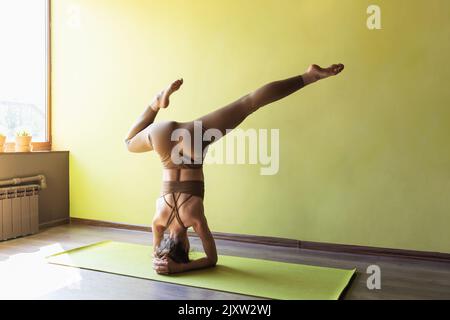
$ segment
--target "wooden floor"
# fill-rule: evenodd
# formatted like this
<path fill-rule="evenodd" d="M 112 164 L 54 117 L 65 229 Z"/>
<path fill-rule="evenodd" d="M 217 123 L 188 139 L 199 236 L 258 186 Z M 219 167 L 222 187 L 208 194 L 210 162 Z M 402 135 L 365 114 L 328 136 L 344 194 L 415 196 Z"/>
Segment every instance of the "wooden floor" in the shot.
<path fill-rule="evenodd" d="M 168 284 L 97 272 L 46 264 L 43 258 L 55 253 L 104 240 L 111 240 L 142 244 L 151 244 L 151 234 L 142 232 L 131 231 L 76 225 L 67 225 L 44 230 L 35 236 L 0 243 L 0 299 L 140 299 L 225 299 L 255 299 L 250 297 Z M 345 294 L 343 299 L 450 299 L 450 264 L 446 263 L 348 254 L 340 254 L 310 251 L 291 248 L 284 248 L 224 241 L 217 241 L 220 255 L 231 255 L 319 266 L 343 268 L 357 268 L 358 274 Z M 369 265 L 378 265 L 382 271 L 382 289 L 374 291 L 367 289 L 366 283 L 368 276 L 365 271 Z M 201 249 L 198 239 L 192 239 L 192 248 Z"/>

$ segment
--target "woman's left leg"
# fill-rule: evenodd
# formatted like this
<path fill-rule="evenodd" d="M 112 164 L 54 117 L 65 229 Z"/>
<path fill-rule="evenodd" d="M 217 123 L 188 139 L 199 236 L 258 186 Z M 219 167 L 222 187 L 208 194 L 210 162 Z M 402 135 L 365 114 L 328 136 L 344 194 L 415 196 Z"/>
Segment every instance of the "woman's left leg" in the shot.
<path fill-rule="evenodd" d="M 250 115 L 259 109 L 265 106 L 291 95 L 306 86 L 322 79 L 339 74 L 344 69 L 344 65 L 337 64 L 325 69 L 313 64 L 305 74 L 287 79 L 270 83 L 228 105 L 213 112 L 197 120 L 202 123 L 204 129 L 217 129 L 224 135 L 238 126 Z"/>

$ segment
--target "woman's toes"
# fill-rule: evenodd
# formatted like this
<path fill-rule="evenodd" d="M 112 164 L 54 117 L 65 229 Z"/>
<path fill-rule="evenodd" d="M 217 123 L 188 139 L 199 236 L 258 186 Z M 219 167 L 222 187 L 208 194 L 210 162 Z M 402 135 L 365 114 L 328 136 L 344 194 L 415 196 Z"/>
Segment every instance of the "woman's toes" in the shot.
<path fill-rule="evenodd" d="M 344 65 L 342 64 L 334 64 L 325 69 L 321 68 L 320 66 L 312 64 L 309 68 L 307 72 L 309 77 L 311 81 L 311 83 L 319 80 L 327 78 L 331 76 L 334 76 L 338 74 L 344 70 Z"/>
<path fill-rule="evenodd" d="M 180 88 L 183 83 L 183 80 L 182 79 L 175 81 L 172 85 L 172 89 L 175 89 L 176 90 Z"/>
<path fill-rule="evenodd" d="M 344 67 L 344 65 L 342 64 L 335 64 L 333 65 L 332 65 L 331 69 L 333 74 L 336 75 L 343 71 Z"/>

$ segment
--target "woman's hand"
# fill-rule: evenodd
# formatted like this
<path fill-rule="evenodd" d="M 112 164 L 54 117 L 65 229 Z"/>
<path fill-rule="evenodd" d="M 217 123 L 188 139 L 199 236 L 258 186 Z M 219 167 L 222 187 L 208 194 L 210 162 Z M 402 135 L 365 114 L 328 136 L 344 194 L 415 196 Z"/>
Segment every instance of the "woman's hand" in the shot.
<path fill-rule="evenodd" d="M 153 260 L 153 268 L 158 274 L 163 275 L 168 275 L 183 272 L 183 264 L 180 264 L 173 261 L 173 260 L 168 257 L 159 258 L 155 257 Z"/>

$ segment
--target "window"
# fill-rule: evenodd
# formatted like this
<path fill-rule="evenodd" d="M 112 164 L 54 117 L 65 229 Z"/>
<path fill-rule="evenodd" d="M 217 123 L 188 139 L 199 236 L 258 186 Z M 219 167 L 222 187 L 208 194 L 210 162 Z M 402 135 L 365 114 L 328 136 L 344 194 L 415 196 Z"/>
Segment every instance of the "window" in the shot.
<path fill-rule="evenodd" d="M 7 137 L 7 142 L 14 142 L 14 138 L 17 132 L 27 131 L 33 136 L 34 150 L 50 150 L 51 143 L 50 134 L 50 101 L 49 97 L 50 89 L 49 83 L 50 65 L 49 60 L 50 56 L 49 43 L 49 0 L 0 0 L 0 132 Z M 11 147 L 10 143 L 7 147 Z"/>

